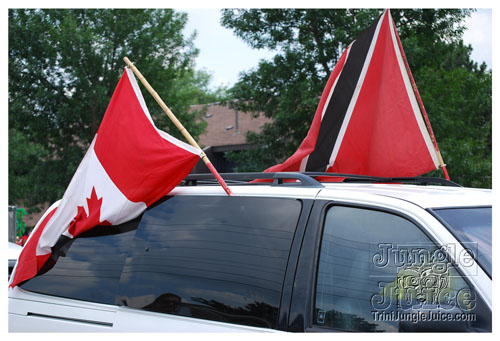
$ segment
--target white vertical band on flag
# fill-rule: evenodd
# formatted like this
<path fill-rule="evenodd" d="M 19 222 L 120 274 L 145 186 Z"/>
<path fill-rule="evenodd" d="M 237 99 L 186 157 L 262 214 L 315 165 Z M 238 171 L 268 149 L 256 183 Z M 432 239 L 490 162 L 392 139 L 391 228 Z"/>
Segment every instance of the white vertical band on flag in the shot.
<path fill-rule="evenodd" d="M 61 202 L 61 199 L 59 199 L 59 200 L 55 202 L 49 207 L 38 221 L 37 223 L 30 234 L 27 240 L 25 246 L 35 234 L 36 228 L 37 230 L 43 221 L 44 221 L 48 214 L 49 214 L 58 207 Z M 49 253 L 49 252 L 39 254 L 37 249 L 37 255 L 41 255 Z M 16 265 L 17 267 L 17 262 Z M 13 278 L 13 273 L 12 276 Z"/>
<path fill-rule="evenodd" d="M 327 109 L 330 102 L 331 97 L 335 89 L 339 79 L 344 69 L 345 64 L 346 64 L 349 57 L 350 51 L 352 46 L 355 41 L 353 41 L 347 46 L 346 51 L 346 56 L 341 70 L 337 76 L 329 92 L 327 99 L 324 104 L 322 110 L 321 116 L 321 120 L 319 121 L 322 121 Z M 300 172 L 305 172 L 307 164 L 309 157 L 310 153 L 302 159 L 299 169 Z"/>
<path fill-rule="evenodd" d="M 309 159 L 309 154 L 303 158 L 300 165 L 299 170 L 301 172 L 305 172 L 308 159 Z"/>
<path fill-rule="evenodd" d="M 154 127 L 154 123 L 147 107 L 141 91 L 138 84 L 134 74 L 132 70 L 129 67 L 125 68 L 127 75 L 133 88 L 137 98 L 145 114 L 148 118 Z"/>
<path fill-rule="evenodd" d="M 68 229 L 69 225 L 77 213 L 77 205 L 84 205 L 84 199 L 82 195 L 75 196 L 73 191 L 69 189 L 73 187 L 79 182 L 81 178 L 85 178 L 85 171 L 81 166 L 87 163 L 90 156 L 89 150 L 92 149 L 95 143 L 97 135 L 95 135 L 94 139 L 75 172 L 61 200 L 57 210 L 48 222 L 40 236 L 38 244 L 36 247 L 36 255 L 43 255 L 51 253 L 51 249 L 55 244 L 63 233 Z M 74 206 L 69 209 L 67 207 L 72 205 Z"/>
<path fill-rule="evenodd" d="M 426 126 L 419 106 L 408 75 L 395 34 L 393 20 L 388 10 L 389 14 L 389 25 L 393 44 L 399 66 L 405 86 L 413 111 L 421 133 L 428 149 L 431 157 L 436 168 L 439 168 L 439 163 L 437 153 L 432 142 L 428 131 Z"/>
<path fill-rule="evenodd" d="M 341 145 L 356 103 L 369 66 L 371 61 L 372 57 L 379 34 L 380 28 L 384 19 L 385 15 L 387 15 L 388 10 L 385 10 L 380 18 L 375 31 L 362 69 L 354 92 L 350 102 L 344 119 L 335 143 L 328 165 L 326 169 L 330 168 L 334 163 L 338 154 Z"/>
<path fill-rule="evenodd" d="M 202 151 L 184 142 L 177 139 L 165 132 L 157 128 L 154 123 L 147 107 L 141 91 L 138 84 L 134 74 L 132 70 L 126 67 L 126 72 L 132 86 L 142 108 L 145 114 L 151 122 L 152 126 L 156 129 L 160 136 L 171 143 L 192 153 L 197 155 L 201 155 Z"/>
<path fill-rule="evenodd" d="M 89 210 L 87 200 L 91 195 L 93 189 L 95 189 L 98 199 L 102 199 L 102 204 L 100 208 L 100 221 L 107 221 L 113 224 L 120 224 L 136 217 L 146 209 L 146 204 L 143 202 L 132 202 L 120 191 L 110 178 L 103 167 L 95 154 L 94 147 L 97 136 L 96 135 L 82 161 L 77 169 L 60 202 L 58 209 L 50 219 L 40 237 L 36 252 L 37 255 L 42 255 L 50 253 L 52 248 L 62 235 L 72 238 L 73 237 L 68 231 L 69 225 L 78 213 L 78 206 L 82 206 L 88 216 Z M 88 180 L 92 177 L 92 181 Z"/>
<path fill-rule="evenodd" d="M 80 181 L 86 184 L 81 187 L 85 198 L 84 204 L 84 208 L 87 214 L 89 213 L 87 198 L 89 198 L 93 187 L 99 200 L 102 196 L 102 205 L 100 209 L 100 220 L 103 221 L 105 220 L 114 225 L 121 224 L 136 217 L 147 208 L 145 202 L 134 202 L 128 199 L 122 191 L 117 186 L 110 177 L 101 163 L 94 149 L 94 142 L 89 148 L 88 152 L 89 156 L 88 160 L 85 164 L 82 162 L 81 166 L 86 167 L 82 170 L 87 172 L 87 179 L 91 178 L 93 181 Z"/>

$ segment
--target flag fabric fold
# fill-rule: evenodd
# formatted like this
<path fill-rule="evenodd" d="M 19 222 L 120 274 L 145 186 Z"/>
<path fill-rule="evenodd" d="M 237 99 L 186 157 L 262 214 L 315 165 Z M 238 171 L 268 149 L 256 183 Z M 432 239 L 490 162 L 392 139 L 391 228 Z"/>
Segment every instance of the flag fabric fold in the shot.
<path fill-rule="evenodd" d="M 199 160 L 201 151 L 171 136 L 155 127 L 137 82 L 131 70 L 126 69 L 117 86 L 96 135 L 73 177 L 61 200 L 50 207 L 35 228 L 23 249 L 11 279 L 10 287 L 13 287 L 35 276 L 51 255 L 51 249 L 62 235 L 72 238 L 98 225 L 114 225 L 123 223 L 137 217 L 150 205 L 168 193 L 187 176 Z"/>
<path fill-rule="evenodd" d="M 439 167 L 439 161 L 414 93 L 410 81 L 398 44 L 395 27 L 389 10 L 385 10 L 382 15 L 353 42 L 348 46 L 337 63 L 329 78 L 318 105 L 310 130 L 297 151 L 283 163 L 269 168 L 265 172 L 305 171 L 342 173 L 387 177 L 412 177 L 426 173 Z"/>

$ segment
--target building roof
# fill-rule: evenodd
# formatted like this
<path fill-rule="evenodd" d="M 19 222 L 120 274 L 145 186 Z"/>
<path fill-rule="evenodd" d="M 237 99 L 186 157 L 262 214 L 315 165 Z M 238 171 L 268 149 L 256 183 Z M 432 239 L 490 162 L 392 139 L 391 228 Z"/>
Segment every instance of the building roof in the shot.
<path fill-rule="evenodd" d="M 250 113 L 246 113 L 230 109 L 229 106 L 223 106 L 216 103 L 205 105 L 195 105 L 191 106 L 191 110 L 200 110 L 207 105 L 207 113 L 201 118 L 207 122 L 207 128 L 204 134 L 200 135 L 198 142 L 202 148 L 209 147 L 239 145 L 246 144 L 245 136 L 248 131 L 259 132 L 264 124 L 271 121 L 263 115 L 259 115 L 255 117 Z"/>

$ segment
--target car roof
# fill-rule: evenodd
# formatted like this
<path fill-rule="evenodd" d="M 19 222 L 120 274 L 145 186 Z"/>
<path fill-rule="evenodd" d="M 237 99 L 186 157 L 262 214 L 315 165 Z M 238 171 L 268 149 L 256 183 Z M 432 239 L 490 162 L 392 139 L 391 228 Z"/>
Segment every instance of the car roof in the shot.
<path fill-rule="evenodd" d="M 328 183 L 321 183 L 322 187 L 294 186 L 281 186 L 262 184 L 229 184 L 235 196 L 253 196 L 301 198 L 330 200 L 338 200 L 344 197 L 352 199 L 366 199 L 370 197 L 372 201 L 377 201 L 376 197 L 381 196 L 410 202 L 425 209 L 430 208 L 461 207 L 492 206 L 492 190 L 460 187 L 410 185 L 404 184 L 380 184 L 358 183 Z M 169 195 L 226 195 L 221 186 L 214 184 L 199 184 L 195 186 L 176 187 Z"/>
<path fill-rule="evenodd" d="M 12 242 L 8 242 L 8 259 L 13 260 L 17 260 L 23 248 L 19 245 Z"/>
<path fill-rule="evenodd" d="M 369 195 L 384 196 L 407 201 L 415 204 L 423 208 L 467 207 L 480 206 L 492 206 L 492 191 L 488 189 L 483 189 L 460 187 L 432 186 L 411 185 L 403 184 L 363 184 L 341 183 L 323 183 L 326 189 L 336 191 L 346 191 Z M 329 194 L 322 193 L 321 197 Z"/>

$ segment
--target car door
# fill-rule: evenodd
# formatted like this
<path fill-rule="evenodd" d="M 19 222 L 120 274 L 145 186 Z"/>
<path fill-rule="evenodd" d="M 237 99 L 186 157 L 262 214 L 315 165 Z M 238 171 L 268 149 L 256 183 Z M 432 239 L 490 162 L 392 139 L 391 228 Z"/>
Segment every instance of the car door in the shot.
<path fill-rule="evenodd" d="M 368 332 L 429 331 L 491 331 L 491 312 L 469 281 L 463 277 L 447 255 L 446 249 L 436 244 L 424 227 L 400 211 L 374 205 L 343 203 L 337 201 L 317 200 L 314 205 L 302 245 L 292 297 L 288 330 L 293 331 L 329 332 L 340 331 Z"/>

